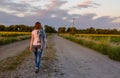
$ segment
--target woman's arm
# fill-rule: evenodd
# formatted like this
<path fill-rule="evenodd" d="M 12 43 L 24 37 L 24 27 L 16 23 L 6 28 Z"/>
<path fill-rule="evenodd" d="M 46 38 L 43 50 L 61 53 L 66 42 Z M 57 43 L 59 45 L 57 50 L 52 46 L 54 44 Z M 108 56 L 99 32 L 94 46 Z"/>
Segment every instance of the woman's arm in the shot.
<path fill-rule="evenodd" d="M 32 34 L 30 42 L 30 52 L 32 52 L 32 46 L 34 38 L 33 34 Z"/>

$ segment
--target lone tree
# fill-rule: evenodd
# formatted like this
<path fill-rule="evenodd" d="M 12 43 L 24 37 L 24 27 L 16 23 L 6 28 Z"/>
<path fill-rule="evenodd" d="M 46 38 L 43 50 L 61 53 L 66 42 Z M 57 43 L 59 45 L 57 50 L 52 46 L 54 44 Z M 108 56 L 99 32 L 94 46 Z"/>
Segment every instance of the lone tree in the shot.
<path fill-rule="evenodd" d="M 4 31 L 5 29 L 5 25 L 0 25 L 0 31 Z"/>
<path fill-rule="evenodd" d="M 77 30 L 75 27 L 69 27 L 67 30 L 68 33 L 75 34 Z"/>
<path fill-rule="evenodd" d="M 66 32 L 66 28 L 64 27 L 59 27 L 58 29 L 58 33 L 65 33 Z"/>

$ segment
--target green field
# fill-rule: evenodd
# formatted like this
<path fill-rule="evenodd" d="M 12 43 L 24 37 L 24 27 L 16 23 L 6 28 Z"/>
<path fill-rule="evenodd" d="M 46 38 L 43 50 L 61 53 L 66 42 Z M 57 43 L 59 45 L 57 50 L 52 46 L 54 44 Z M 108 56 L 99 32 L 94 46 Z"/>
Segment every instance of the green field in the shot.
<path fill-rule="evenodd" d="M 119 43 L 120 45 L 120 35 L 107 35 L 101 34 L 103 35 L 99 34 L 76 34 L 73 36 L 77 37 L 86 38 L 96 41 L 100 42 L 99 41 L 103 40 L 107 41 L 106 40 L 113 44 L 113 43 L 118 45 Z"/>

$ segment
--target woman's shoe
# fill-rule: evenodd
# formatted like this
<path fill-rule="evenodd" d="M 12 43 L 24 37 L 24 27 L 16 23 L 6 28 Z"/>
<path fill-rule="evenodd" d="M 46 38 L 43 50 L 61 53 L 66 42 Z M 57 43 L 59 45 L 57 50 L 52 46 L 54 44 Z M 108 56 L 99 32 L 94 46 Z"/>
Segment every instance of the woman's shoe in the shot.
<path fill-rule="evenodd" d="M 38 73 L 39 71 L 39 69 L 36 69 L 35 73 Z"/>

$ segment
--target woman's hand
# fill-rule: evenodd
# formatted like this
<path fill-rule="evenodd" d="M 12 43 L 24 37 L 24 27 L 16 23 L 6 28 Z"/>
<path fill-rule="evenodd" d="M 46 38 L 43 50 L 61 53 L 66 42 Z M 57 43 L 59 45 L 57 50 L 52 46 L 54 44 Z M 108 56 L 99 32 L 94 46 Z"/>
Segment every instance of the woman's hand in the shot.
<path fill-rule="evenodd" d="M 30 52 L 32 52 L 32 47 L 29 48 Z"/>

